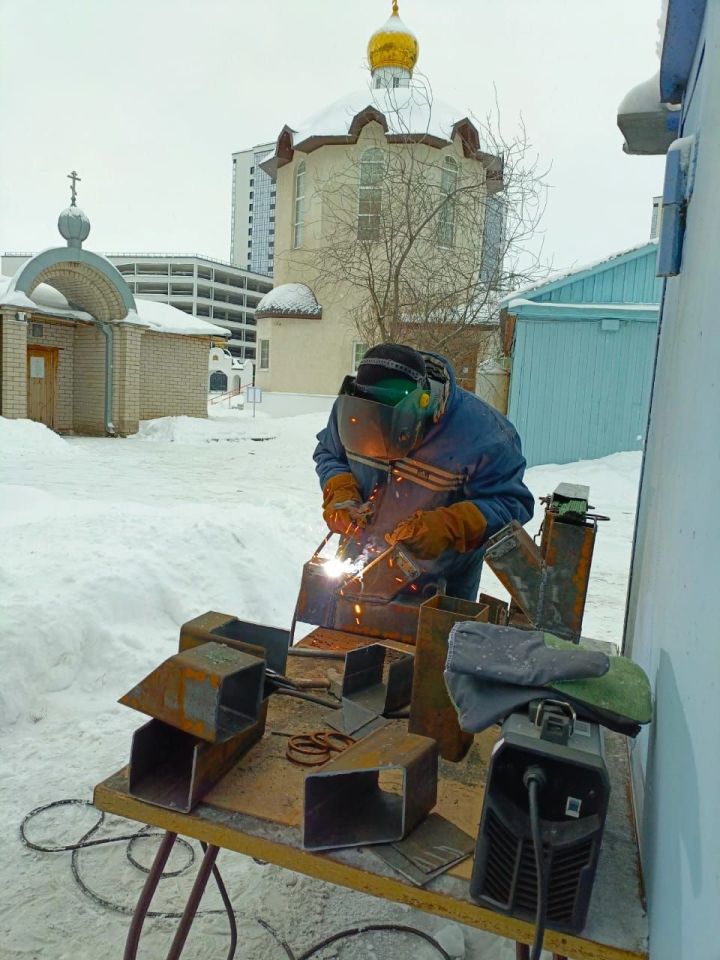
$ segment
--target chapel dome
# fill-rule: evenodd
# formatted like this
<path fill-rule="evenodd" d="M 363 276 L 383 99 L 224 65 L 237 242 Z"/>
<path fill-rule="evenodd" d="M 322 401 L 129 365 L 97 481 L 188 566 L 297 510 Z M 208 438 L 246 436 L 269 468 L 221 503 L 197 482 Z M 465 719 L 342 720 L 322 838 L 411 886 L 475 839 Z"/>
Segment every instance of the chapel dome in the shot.
<path fill-rule="evenodd" d="M 391 67 L 404 69 L 411 73 L 417 62 L 419 50 L 417 38 L 402 21 L 399 16 L 397 0 L 393 0 L 392 14 L 385 24 L 376 31 L 369 40 L 367 53 L 370 66 L 372 72 L 384 68 Z"/>
<path fill-rule="evenodd" d="M 62 237 L 71 245 L 79 245 L 88 237 L 90 230 L 90 222 L 87 216 L 80 208 L 73 204 L 62 211 L 59 216 L 58 221 L 58 229 Z"/>
<path fill-rule="evenodd" d="M 275 287 L 263 296 L 256 307 L 255 314 L 256 319 L 270 318 L 295 318 L 322 317 L 322 308 L 311 288 L 304 283 L 290 282 Z"/>

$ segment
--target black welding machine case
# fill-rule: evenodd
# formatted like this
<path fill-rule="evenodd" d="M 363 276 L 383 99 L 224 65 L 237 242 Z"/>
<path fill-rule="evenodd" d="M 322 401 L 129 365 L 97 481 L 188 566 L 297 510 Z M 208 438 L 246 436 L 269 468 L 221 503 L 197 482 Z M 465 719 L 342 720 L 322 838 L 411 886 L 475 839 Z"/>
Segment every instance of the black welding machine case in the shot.
<path fill-rule="evenodd" d="M 541 739 L 541 730 L 524 714 L 512 714 L 503 724 L 501 736 L 493 752 L 487 782 L 470 887 L 471 897 L 477 902 L 514 917 L 535 922 L 537 889 L 535 858 L 530 826 L 528 791 L 522 776 L 529 766 L 541 766 L 548 780 L 538 795 L 545 868 L 549 873 L 546 923 L 563 932 L 580 932 L 585 925 L 603 832 L 610 789 L 604 757 L 602 731 L 599 725 L 577 721 L 566 745 Z"/>

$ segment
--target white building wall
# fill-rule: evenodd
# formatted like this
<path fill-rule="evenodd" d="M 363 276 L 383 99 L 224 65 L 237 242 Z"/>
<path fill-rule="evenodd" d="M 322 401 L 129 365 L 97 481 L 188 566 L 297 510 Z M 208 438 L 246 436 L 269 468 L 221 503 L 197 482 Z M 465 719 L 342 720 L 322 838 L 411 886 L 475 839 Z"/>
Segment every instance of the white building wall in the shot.
<path fill-rule="evenodd" d="M 718 585 L 720 530 L 717 491 L 720 474 L 720 271 L 718 265 L 720 197 L 720 2 L 709 0 L 706 11 L 705 50 L 696 85 L 691 75 L 683 134 L 700 133 L 694 192 L 689 203 L 681 273 L 667 281 L 662 313 L 656 376 L 641 493 L 628 613 L 626 651 L 649 672 L 656 699 L 655 719 L 633 746 L 633 770 L 650 919 L 650 953 L 653 960 L 680 960 L 719 956 L 715 923 L 720 897 L 720 764 L 717 757 L 720 726 L 720 592 Z"/>

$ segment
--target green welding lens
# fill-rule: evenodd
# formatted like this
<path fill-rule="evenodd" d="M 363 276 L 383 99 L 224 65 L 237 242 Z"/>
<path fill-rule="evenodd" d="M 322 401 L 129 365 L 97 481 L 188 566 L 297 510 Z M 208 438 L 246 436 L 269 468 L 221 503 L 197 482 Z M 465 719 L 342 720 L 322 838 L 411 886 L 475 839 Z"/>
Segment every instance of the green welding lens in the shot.
<path fill-rule="evenodd" d="M 417 385 L 413 382 L 404 378 L 399 377 L 397 378 L 387 378 L 380 381 L 376 384 L 369 386 L 363 388 L 369 398 L 377 402 L 390 406 L 394 406 L 415 390 Z"/>

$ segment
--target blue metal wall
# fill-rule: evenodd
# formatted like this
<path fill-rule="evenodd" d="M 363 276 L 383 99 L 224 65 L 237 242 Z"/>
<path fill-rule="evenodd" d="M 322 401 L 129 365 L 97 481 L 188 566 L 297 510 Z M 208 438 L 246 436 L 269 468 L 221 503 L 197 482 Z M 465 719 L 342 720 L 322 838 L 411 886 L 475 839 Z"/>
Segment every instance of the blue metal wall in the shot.
<path fill-rule="evenodd" d="M 654 306 L 644 309 L 640 305 L 659 305 L 662 282 L 655 277 L 656 243 L 648 243 L 645 247 L 614 257 L 592 268 L 548 283 L 522 294 L 523 300 L 507 309 L 516 319 L 508 415 L 519 431 L 528 464 L 561 463 L 601 457 L 619 451 L 642 449 L 646 429 L 657 334 L 657 318 Z M 612 305 L 604 318 L 604 305 Z"/>
<path fill-rule="evenodd" d="M 528 464 L 561 463 L 600 457 L 619 451 L 642 449 L 649 405 L 657 323 L 650 321 L 622 320 L 604 325 L 618 326 L 618 330 L 603 330 L 602 320 L 539 320 L 518 318 L 517 322 L 508 416 L 519 431 Z"/>
<path fill-rule="evenodd" d="M 528 297 L 535 302 L 553 302 L 573 304 L 646 303 L 660 303 L 662 281 L 656 277 L 657 244 L 651 243 L 640 251 L 622 255 L 595 268 L 567 278 L 565 282 L 555 282 L 539 288 Z"/>

